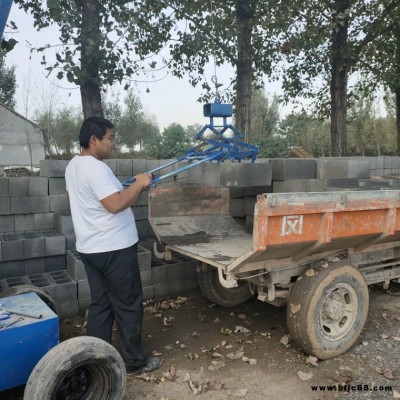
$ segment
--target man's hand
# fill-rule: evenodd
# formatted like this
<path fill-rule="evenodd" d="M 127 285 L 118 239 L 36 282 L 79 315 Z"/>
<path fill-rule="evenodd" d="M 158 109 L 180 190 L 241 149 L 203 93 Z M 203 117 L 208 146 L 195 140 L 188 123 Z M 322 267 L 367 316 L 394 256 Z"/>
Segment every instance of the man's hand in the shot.
<path fill-rule="evenodd" d="M 136 184 L 140 185 L 142 189 L 144 189 L 148 187 L 151 183 L 153 178 L 152 174 L 148 173 L 143 173 L 135 176 L 135 182 L 132 183 L 132 185 L 136 183 Z"/>

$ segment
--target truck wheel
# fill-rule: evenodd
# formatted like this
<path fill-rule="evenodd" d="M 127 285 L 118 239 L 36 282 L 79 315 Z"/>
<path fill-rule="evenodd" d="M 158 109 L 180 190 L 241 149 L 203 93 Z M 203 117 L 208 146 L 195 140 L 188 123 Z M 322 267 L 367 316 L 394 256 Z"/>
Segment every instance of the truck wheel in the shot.
<path fill-rule="evenodd" d="M 0 293 L 0 298 L 29 293 L 36 293 L 45 304 L 57 315 L 57 306 L 55 302 L 51 296 L 42 289 L 38 287 L 31 285 L 20 285 L 9 288 L 5 290 Z"/>
<path fill-rule="evenodd" d="M 108 343 L 95 337 L 77 337 L 65 341 L 50 350 L 39 362 L 32 371 L 25 388 L 24 400 L 62 400 L 66 399 L 73 400 L 121 400 L 124 395 L 126 383 L 126 373 L 124 363 L 118 351 Z"/>
<path fill-rule="evenodd" d="M 238 287 L 232 288 L 225 288 L 219 283 L 218 272 L 216 268 L 209 268 L 205 271 L 198 271 L 198 277 L 199 285 L 202 292 L 210 301 L 224 307 L 233 307 L 245 303 L 253 297 L 248 282 L 244 281 L 238 281 Z"/>
<path fill-rule="evenodd" d="M 361 272 L 356 268 L 345 261 L 336 262 L 325 268 L 311 268 L 306 270 L 297 280 L 289 292 L 289 296 L 286 316 L 288 329 L 293 340 L 303 351 L 322 360 L 332 358 L 344 353 L 351 348 L 359 336 L 367 319 L 369 302 L 368 286 Z"/>

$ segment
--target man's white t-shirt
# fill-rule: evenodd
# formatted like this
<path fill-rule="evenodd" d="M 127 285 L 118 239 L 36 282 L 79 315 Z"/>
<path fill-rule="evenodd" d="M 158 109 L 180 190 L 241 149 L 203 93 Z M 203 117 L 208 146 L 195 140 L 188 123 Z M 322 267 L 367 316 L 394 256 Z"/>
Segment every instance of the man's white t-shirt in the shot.
<path fill-rule="evenodd" d="M 72 217 L 76 239 L 76 249 L 82 253 L 97 253 L 117 250 L 129 247 L 138 241 L 137 230 L 132 210 L 128 208 L 116 214 L 111 213 L 104 208 L 100 201 L 112 194 L 123 190 L 123 186 L 105 163 L 92 156 L 80 156 L 76 155 L 69 163 L 65 171 L 66 186 L 69 196 Z"/>

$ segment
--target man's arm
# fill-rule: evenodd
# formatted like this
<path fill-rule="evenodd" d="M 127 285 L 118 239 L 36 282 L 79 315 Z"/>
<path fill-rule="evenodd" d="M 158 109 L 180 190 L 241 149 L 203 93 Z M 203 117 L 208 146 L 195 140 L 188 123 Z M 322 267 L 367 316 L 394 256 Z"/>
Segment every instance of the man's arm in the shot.
<path fill-rule="evenodd" d="M 122 191 L 114 193 L 101 200 L 101 204 L 111 213 L 115 214 L 120 212 L 128 208 L 132 202 L 134 202 L 139 196 L 142 190 L 149 186 L 152 180 L 152 175 L 146 173 L 135 176 L 135 181 L 126 189 Z"/>

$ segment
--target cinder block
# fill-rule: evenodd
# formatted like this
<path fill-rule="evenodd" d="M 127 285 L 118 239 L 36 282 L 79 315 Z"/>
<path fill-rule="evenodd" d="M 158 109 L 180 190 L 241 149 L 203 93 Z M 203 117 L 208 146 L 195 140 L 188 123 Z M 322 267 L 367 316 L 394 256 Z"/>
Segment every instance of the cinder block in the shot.
<path fill-rule="evenodd" d="M 231 199 L 235 199 L 244 197 L 243 190 L 245 188 L 239 187 L 230 187 L 229 189 L 230 193 L 230 197 Z"/>
<path fill-rule="evenodd" d="M 138 199 L 134 202 L 135 206 L 141 206 L 148 205 L 148 190 L 143 190 L 140 195 Z"/>
<path fill-rule="evenodd" d="M 56 195 L 51 195 L 49 196 L 50 206 L 50 211 L 66 211 L 70 210 L 70 208 L 69 199 L 67 194 L 60 194 Z"/>
<path fill-rule="evenodd" d="M 169 292 L 171 296 L 176 296 L 185 293 L 186 289 L 185 286 L 185 282 L 183 279 L 179 279 L 177 280 L 170 280 L 169 283 Z"/>
<path fill-rule="evenodd" d="M 49 187 L 48 186 L 48 178 L 40 177 L 29 177 L 29 183 L 28 188 L 29 196 L 48 196 Z"/>
<path fill-rule="evenodd" d="M 24 197 L 29 195 L 29 178 L 27 177 L 13 177 L 9 178 L 9 195 L 12 197 Z"/>
<path fill-rule="evenodd" d="M 149 171 L 153 170 L 165 164 L 166 162 L 164 164 L 163 160 L 149 159 L 147 160 L 146 161 L 146 168 L 141 172 Z"/>
<path fill-rule="evenodd" d="M 86 312 L 89 308 L 91 303 L 91 299 L 89 298 L 80 298 L 82 299 L 78 299 L 78 311 L 80 316 L 85 316 L 86 314 Z"/>
<path fill-rule="evenodd" d="M 32 285 L 42 288 L 46 291 L 45 292 L 49 294 L 54 301 L 55 299 L 55 289 L 56 283 L 52 280 L 48 274 L 44 273 L 39 273 L 41 274 L 37 274 L 29 275 L 28 278 L 29 278 Z"/>
<path fill-rule="evenodd" d="M 257 197 L 255 196 L 261 195 L 265 193 L 272 193 L 272 185 L 270 186 L 262 186 L 246 187 L 242 189 L 243 191 L 243 197 L 250 197 L 252 196 Z"/>
<path fill-rule="evenodd" d="M 72 318 L 73 318 L 79 315 L 79 305 L 78 300 L 77 300 L 65 303 L 57 304 L 58 316 L 61 320 Z"/>
<path fill-rule="evenodd" d="M 31 212 L 32 214 L 41 213 L 46 213 L 50 212 L 50 209 L 49 196 L 32 196 L 31 198 L 30 196 L 31 208 Z"/>
<path fill-rule="evenodd" d="M 138 262 L 140 270 L 150 270 L 151 266 L 151 261 L 152 253 L 141 245 L 140 244 L 137 246 Z"/>
<path fill-rule="evenodd" d="M 65 170 L 69 162 L 68 160 L 40 160 L 40 176 L 43 177 L 64 177 L 65 175 Z"/>
<path fill-rule="evenodd" d="M 236 199 L 231 199 L 230 206 L 230 213 L 232 217 L 245 217 L 244 204 L 243 198 L 234 198 Z"/>
<path fill-rule="evenodd" d="M 136 225 L 139 236 L 147 236 L 152 233 L 152 230 L 150 224 L 148 220 L 142 220 L 140 221 L 136 221 Z"/>
<path fill-rule="evenodd" d="M 21 277 L 16 277 L 6 278 L 1 280 L 1 287 L 5 289 L 3 290 L 10 288 L 23 285 L 29 284 L 30 282 L 28 278 L 24 276 L 19 276 Z"/>
<path fill-rule="evenodd" d="M 10 213 L 13 214 L 29 214 L 31 211 L 31 207 L 30 209 L 31 202 L 29 197 L 14 197 L 12 198 L 11 199 L 11 206 Z"/>
<path fill-rule="evenodd" d="M 270 159 L 269 161 L 272 168 L 272 181 L 280 181 L 296 179 L 316 179 L 316 159 L 309 159 L 289 158 L 287 159 Z"/>
<path fill-rule="evenodd" d="M 38 214 L 34 214 L 34 229 L 37 230 L 48 230 L 53 229 L 54 225 L 53 218 L 53 213 L 36 213 Z"/>
<path fill-rule="evenodd" d="M 141 278 L 142 286 L 151 286 L 152 284 L 152 273 L 150 269 L 148 270 L 141 270 L 140 273 Z"/>
<path fill-rule="evenodd" d="M 184 283 L 184 287 L 185 289 L 184 293 L 187 293 L 195 291 L 199 289 L 198 280 L 196 276 L 195 278 L 185 279 Z"/>
<path fill-rule="evenodd" d="M 4 261 L 0 262 L 0 275 L 2 279 L 7 278 L 23 276 L 25 271 L 24 262 L 24 260 L 20 260 Z"/>
<path fill-rule="evenodd" d="M 10 215 L 11 213 L 11 198 L 9 197 L 0 197 L 0 215 Z"/>
<path fill-rule="evenodd" d="M 171 260 L 166 262 L 167 263 L 168 273 L 168 281 L 177 280 L 183 280 L 185 276 L 185 269 L 183 263 L 179 260 L 175 258 Z"/>
<path fill-rule="evenodd" d="M 154 288 L 151 284 L 151 286 L 146 286 L 142 288 L 143 290 L 143 299 L 144 301 L 153 299 L 154 297 Z"/>
<path fill-rule="evenodd" d="M 389 179 L 385 180 L 381 179 L 380 180 L 364 179 L 359 179 L 358 181 L 359 187 L 365 188 L 369 188 L 372 190 L 378 189 L 385 188 L 390 186 L 390 182 Z"/>
<path fill-rule="evenodd" d="M 294 179 L 296 180 L 278 181 L 273 181 L 273 192 L 276 193 L 300 192 L 306 192 L 307 190 L 307 181 L 302 179 Z"/>
<path fill-rule="evenodd" d="M 139 240 L 139 244 L 144 248 L 149 251 L 153 256 L 153 249 L 154 243 L 156 239 L 153 237 L 145 235 L 140 235 Z"/>
<path fill-rule="evenodd" d="M 91 295 L 89 283 L 87 279 L 83 279 L 85 280 L 78 280 L 77 283 L 77 290 L 78 300 L 83 299 L 90 299 Z"/>
<path fill-rule="evenodd" d="M 141 206 L 135 205 L 137 206 L 131 207 L 131 208 L 134 214 L 135 219 L 136 221 L 147 220 L 148 218 L 148 206 Z"/>
<path fill-rule="evenodd" d="M 254 215 L 255 205 L 257 200 L 256 197 L 244 197 L 243 201 L 244 205 L 244 212 L 246 216 L 252 216 Z"/>
<path fill-rule="evenodd" d="M 41 233 L 37 232 L 26 232 L 23 234 L 24 240 L 24 258 L 29 259 L 31 258 L 46 257 L 45 238 Z M 43 270 L 38 272 L 44 272 Z"/>
<path fill-rule="evenodd" d="M 308 179 L 306 182 L 306 191 L 309 192 L 323 192 L 327 190 L 327 180 L 323 179 Z"/>
<path fill-rule="evenodd" d="M 143 159 L 133 159 L 132 162 L 132 172 L 131 177 L 144 172 L 147 171 L 148 171 L 147 164 L 147 160 Z"/>
<path fill-rule="evenodd" d="M 245 232 L 248 233 L 252 234 L 253 232 L 253 227 L 254 217 L 252 216 L 246 216 L 245 227 Z"/>
<path fill-rule="evenodd" d="M 66 235 L 67 234 L 74 234 L 74 230 L 71 213 L 69 212 L 63 211 L 65 212 L 60 212 L 54 213 L 54 224 L 55 230 L 59 233 Z"/>
<path fill-rule="evenodd" d="M 269 162 L 263 163 L 239 163 L 225 162 L 220 164 L 221 168 L 220 173 L 220 185 L 223 186 L 245 187 L 258 186 L 270 186 L 272 181 L 272 171 Z"/>
<path fill-rule="evenodd" d="M 116 162 L 116 167 L 117 171 L 116 175 L 119 176 L 128 176 L 132 177 L 133 175 L 132 159 L 117 159 Z"/>
<path fill-rule="evenodd" d="M 0 197 L 8 197 L 9 195 L 9 178 L 0 178 Z"/>
<path fill-rule="evenodd" d="M 334 158 L 327 159 L 317 159 L 317 179 L 335 179 L 358 178 L 370 178 L 370 172 L 369 163 L 370 162 L 358 159 Z"/>
<path fill-rule="evenodd" d="M 3 234 L 0 236 L 2 253 L 2 261 L 7 261 L 20 260 L 24 259 L 24 238 L 22 234 L 18 233 L 12 234 Z"/>
<path fill-rule="evenodd" d="M 115 159 L 107 159 L 102 161 L 110 168 L 114 175 L 117 175 L 117 160 Z"/>
<path fill-rule="evenodd" d="M 68 273 L 73 279 L 78 280 L 87 280 L 87 275 L 85 269 L 84 264 L 80 257 L 78 252 L 73 250 L 68 250 L 67 253 L 67 269 Z"/>
<path fill-rule="evenodd" d="M 25 275 L 29 275 L 43 273 L 45 272 L 45 259 L 46 258 L 42 257 L 41 258 L 37 258 L 25 259 L 24 261 Z"/>
<path fill-rule="evenodd" d="M 50 195 L 65 194 L 67 193 L 66 188 L 66 183 L 64 178 L 48 178 L 48 194 Z"/>
<path fill-rule="evenodd" d="M 359 184 L 358 179 L 352 178 L 353 179 L 346 178 L 348 179 L 328 179 L 326 180 L 327 184 L 327 187 L 346 188 L 358 188 Z"/>
<path fill-rule="evenodd" d="M 74 301 L 78 299 L 77 284 L 68 274 L 66 271 L 56 271 L 48 273 L 56 284 L 55 291 L 55 300 L 57 304 L 60 304 Z"/>
<path fill-rule="evenodd" d="M 162 298 L 169 297 L 170 294 L 169 283 L 168 281 L 164 281 L 166 282 L 153 284 L 153 295 L 155 299 L 160 299 Z"/>
<path fill-rule="evenodd" d="M 21 232 L 32 231 L 34 228 L 34 218 L 32 214 L 27 214 L 29 215 L 16 215 L 15 218 L 15 231 L 17 232 Z"/>
<path fill-rule="evenodd" d="M 76 238 L 75 234 L 66 234 L 65 236 L 66 246 L 66 250 L 75 250 L 76 248 Z"/>
<path fill-rule="evenodd" d="M 0 216 L 0 233 L 14 233 L 15 231 L 15 216 L 11 215 L 6 215 L 8 216 Z"/>
<path fill-rule="evenodd" d="M 57 256 L 46 256 L 45 261 L 45 271 L 48 272 L 52 272 L 56 271 L 65 270 L 66 268 L 66 256 L 64 255 L 59 255 Z"/>
<path fill-rule="evenodd" d="M 45 239 L 46 252 L 46 256 L 51 256 L 65 254 L 66 252 L 66 248 L 65 239 L 63 235 L 57 232 L 53 231 L 49 231 L 47 232 L 43 232 Z"/>
<path fill-rule="evenodd" d="M 213 187 L 221 185 L 221 172 L 221 168 L 223 168 L 220 163 L 206 163 L 201 165 L 202 173 L 202 182 L 204 185 L 211 186 Z M 194 170 L 189 170 L 190 173 L 196 173 L 196 169 L 200 167 L 196 167 L 192 169 Z M 228 185 L 222 184 L 224 185 L 222 186 L 230 186 Z"/>
<path fill-rule="evenodd" d="M 152 274 L 152 281 L 153 285 L 161 283 L 169 281 L 168 280 L 168 266 L 165 264 L 161 264 L 161 262 L 159 263 L 162 265 L 156 266 L 151 268 Z"/>

